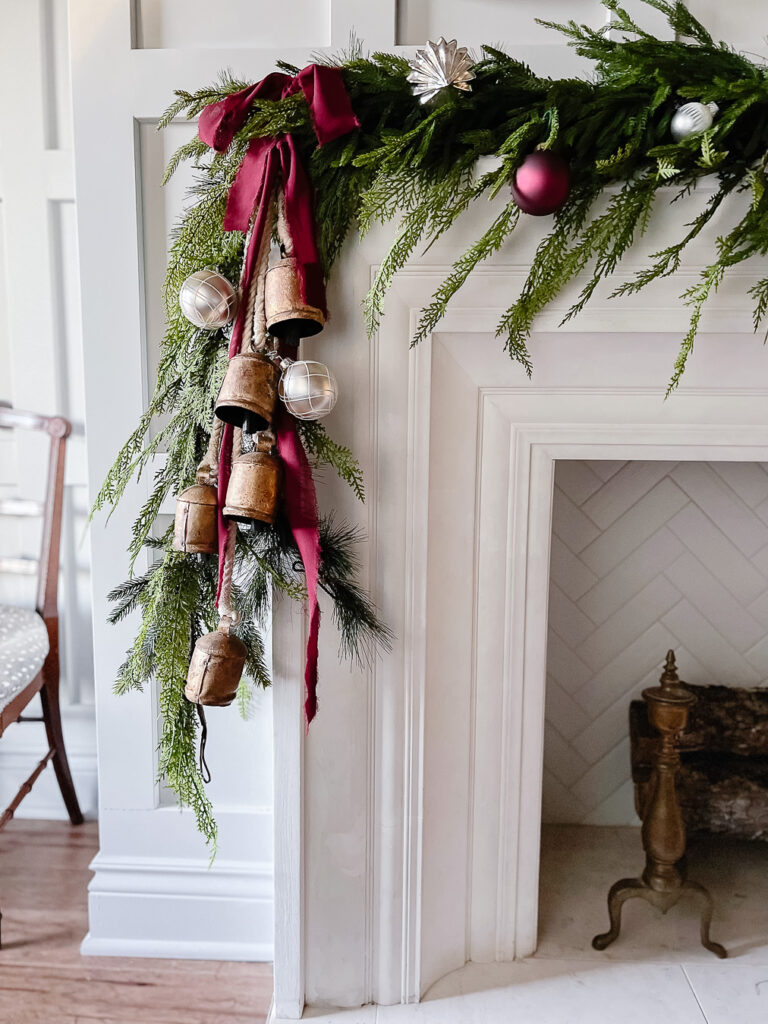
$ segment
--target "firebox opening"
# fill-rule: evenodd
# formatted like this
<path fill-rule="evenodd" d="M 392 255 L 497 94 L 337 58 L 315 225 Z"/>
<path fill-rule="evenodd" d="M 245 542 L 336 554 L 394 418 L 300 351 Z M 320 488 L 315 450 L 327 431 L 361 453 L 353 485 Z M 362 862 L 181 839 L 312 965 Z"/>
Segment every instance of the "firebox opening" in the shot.
<path fill-rule="evenodd" d="M 674 650 L 680 678 L 694 685 L 753 689 L 768 687 L 768 464 L 749 462 L 560 461 L 556 463 L 551 545 L 546 710 L 543 780 L 538 955 L 579 958 L 709 960 L 713 955 L 699 945 L 697 906 L 687 895 L 666 916 L 640 899 L 626 903 L 620 936 L 604 952 L 591 949 L 592 937 L 608 929 L 607 893 L 617 878 L 640 876 L 645 862 L 637 807 L 629 724 L 630 703 L 659 681 L 667 651 Z M 725 790 L 735 802 L 712 800 L 712 824 L 722 832 L 689 831 L 687 872 L 711 890 L 715 909 L 711 935 L 735 954 L 761 959 L 768 951 L 768 761 L 760 744 L 768 734 L 768 724 L 756 722 L 751 750 L 740 749 L 722 771 L 731 771 Z M 635 777 L 642 775 L 635 743 Z M 745 841 L 750 822 L 757 840 Z"/>

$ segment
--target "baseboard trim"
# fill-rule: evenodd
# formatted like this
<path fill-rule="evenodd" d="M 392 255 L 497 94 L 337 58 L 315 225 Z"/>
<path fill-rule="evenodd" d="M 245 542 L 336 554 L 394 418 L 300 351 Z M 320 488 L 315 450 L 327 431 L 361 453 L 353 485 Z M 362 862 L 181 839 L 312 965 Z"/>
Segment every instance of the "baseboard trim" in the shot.
<path fill-rule="evenodd" d="M 170 858 L 131 856 L 115 857 L 99 852 L 91 862 L 90 869 L 95 874 L 88 887 L 89 893 L 152 896 L 234 899 L 272 901 L 274 889 L 273 864 L 216 859 L 210 867 L 205 861 L 192 861 L 182 858 Z"/>
<path fill-rule="evenodd" d="M 105 938 L 94 937 L 89 932 L 82 941 L 80 951 L 83 956 L 122 957 L 258 962 L 272 962 L 273 950 L 271 944 L 251 943 L 160 940 Z"/>
<path fill-rule="evenodd" d="M 89 908 L 90 930 L 81 946 L 82 955 L 248 961 L 272 961 L 274 952 L 273 933 L 274 926 L 273 873 L 271 864 L 234 861 L 218 861 L 209 869 L 206 862 L 184 860 L 180 858 L 110 857 L 100 852 L 90 865 L 95 875 L 89 886 Z"/>

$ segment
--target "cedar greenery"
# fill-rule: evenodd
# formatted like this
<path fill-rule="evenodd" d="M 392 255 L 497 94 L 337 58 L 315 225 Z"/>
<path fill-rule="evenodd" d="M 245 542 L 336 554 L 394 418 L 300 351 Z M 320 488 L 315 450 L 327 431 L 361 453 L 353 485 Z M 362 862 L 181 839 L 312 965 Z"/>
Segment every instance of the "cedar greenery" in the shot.
<path fill-rule="evenodd" d="M 181 283 L 191 271 L 213 265 L 233 281 L 238 278 L 245 239 L 221 229 L 227 193 L 251 139 L 291 132 L 314 186 L 319 249 L 327 276 L 353 223 L 363 234 L 374 224 L 400 217 L 399 228 L 364 304 L 368 333 L 377 332 L 391 280 L 420 246 L 430 247 L 474 203 L 495 198 L 534 147 L 564 154 L 571 168 L 571 195 L 548 225 L 523 286 L 499 320 L 498 332 L 511 356 L 532 373 L 528 341 L 536 317 L 580 274 L 586 283 L 564 319 L 575 318 L 645 230 L 656 203 L 683 201 L 703 178 L 716 177 L 717 188 L 681 238 L 654 255 L 649 266 L 615 287 L 614 296 L 633 293 L 678 270 L 685 248 L 700 235 L 730 195 L 748 192 L 749 209 L 717 240 L 711 262 L 682 297 L 692 313 L 668 389 L 678 385 L 694 343 L 703 308 L 732 266 L 768 252 L 768 68 L 716 41 L 679 0 L 644 0 L 665 15 L 675 38 L 661 41 L 643 29 L 615 0 L 602 0 L 612 23 L 597 30 L 577 23 L 549 24 L 596 67 L 592 80 L 542 78 L 514 57 L 485 45 L 470 95 L 447 89 L 433 105 L 421 106 L 410 91 L 406 58 L 382 52 L 365 56 L 358 44 L 332 62 L 340 67 L 361 129 L 318 147 L 305 98 L 299 93 L 277 102 L 257 100 L 226 153 L 213 154 L 197 137 L 181 147 L 170 160 L 166 178 L 185 160 L 192 160 L 198 175 L 189 206 L 172 240 L 165 289 L 167 325 L 155 392 L 144 417 L 119 454 L 94 507 L 113 506 L 161 450 L 168 456 L 136 521 L 130 548 L 132 566 L 146 544 L 158 551 L 157 562 L 113 591 L 115 621 L 139 608 L 143 621 L 117 681 L 118 690 L 141 688 L 150 678 L 158 681 L 163 718 L 160 769 L 181 800 L 194 808 L 202 832 L 215 847 L 215 824 L 194 761 L 195 718 L 182 693 L 188 653 L 197 636 L 214 626 L 215 556 L 187 558 L 172 551 L 168 532 L 159 540 L 151 534 L 164 498 L 189 486 L 207 442 L 215 397 L 225 370 L 228 331 L 196 331 L 181 315 L 177 298 Z M 248 674 L 255 685 L 268 685 L 260 632 L 273 590 L 301 601 L 305 594 L 298 556 L 284 522 L 238 534 L 235 600 L 244 617 L 239 632 L 249 649 Z M 327 518 L 322 523 L 322 586 L 331 596 L 344 652 L 366 657 L 388 634 L 356 580 L 355 533 Z M 470 271 L 508 241 L 521 216 L 512 202 L 491 217 L 481 237 L 459 256 L 417 322 L 414 345 L 435 329 Z M 351 451 L 333 441 L 319 423 L 300 424 L 300 436 L 314 465 L 330 464 L 362 500 L 363 478 Z M 160 122 L 161 128 L 182 115 L 193 119 L 207 105 L 247 85 L 225 74 L 212 86 L 195 93 L 179 92 Z M 692 100 L 717 103 L 720 111 L 708 132 L 673 142 L 669 124 L 677 104 Z M 750 289 L 756 331 L 764 327 L 768 308 L 768 275 Z M 496 156 L 498 167 L 477 176 L 477 159 Z M 595 206 L 608 189 L 607 207 Z M 248 706 L 245 687 L 238 703 Z"/>
<path fill-rule="evenodd" d="M 278 102 L 257 102 L 227 153 L 212 157 L 197 139 L 175 154 L 170 169 L 187 156 L 226 179 L 234 173 L 250 138 L 291 131 L 306 161 L 316 192 L 320 250 L 327 274 L 353 222 L 363 234 L 375 223 L 401 217 L 396 239 L 384 257 L 363 309 L 369 333 L 377 331 L 391 279 L 421 244 L 429 248 L 474 201 L 495 198 L 533 147 L 551 148 L 565 155 L 571 167 L 572 191 L 541 244 L 520 294 L 502 316 L 497 329 L 512 357 L 533 372 L 527 344 L 534 319 L 578 274 L 588 273 L 587 283 L 564 319 L 578 316 L 601 280 L 612 275 L 633 243 L 643 234 L 655 203 L 684 199 L 702 178 L 716 175 L 719 187 L 681 240 L 654 256 L 651 266 L 617 287 L 614 294 L 627 294 L 677 270 L 684 248 L 702 232 L 729 194 L 750 191 L 753 206 L 717 243 L 711 264 L 681 299 L 691 307 L 690 329 L 684 337 L 668 390 L 677 387 L 693 345 L 704 304 L 732 265 L 768 251 L 768 205 L 765 170 L 768 142 L 768 69 L 713 38 L 679 0 L 644 0 L 665 15 L 676 38 L 662 41 L 643 29 L 616 0 L 602 0 L 612 23 L 597 29 L 571 21 L 563 25 L 541 22 L 562 33 L 579 54 L 596 63 L 594 80 L 541 78 L 521 62 L 491 46 L 483 46 L 471 95 L 446 89 L 439 102 L 425 108 L 414 100 L 406 79 L 410 67 L 404 57 L 379 52 L 365 57 L 358 44 L 332 62 L 340 65 L 361 130 L 318 148 L 306 103 L 300 94 Z M 457 261 L 421 316 L 412 342 L 416 344 L 436 328 L 450 301 L 473 268 L 507 241 L 519 220 L 517 210 L 507 207 Z M 718 103 L 719 111 L 711 130 L 676 143 L 670 136 L 670 122 L 677 104 L 692 100 Z M 215 86 L 196 93 L 179 93 L 165 117 L 196 116 L 205 105 L 243 86 L 226 76 Z M 764 325 L 768 305 L 768 276 L 751 289 L 756 331 Z M 476 178 L 473 171 L 478 159 L 497 156 L 500 167 Z M 594 204 L 612 186 L 608 210 L 594 215 Z"/>

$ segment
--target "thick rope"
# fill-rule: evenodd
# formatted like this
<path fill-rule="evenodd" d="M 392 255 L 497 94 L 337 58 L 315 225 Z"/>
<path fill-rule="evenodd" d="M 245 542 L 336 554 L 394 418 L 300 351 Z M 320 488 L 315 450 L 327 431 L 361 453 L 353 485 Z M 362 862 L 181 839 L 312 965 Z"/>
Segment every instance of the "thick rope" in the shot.
<path fill-rule="evenodd" d="M 214 414 L 208 446 L 203 459 L 197 468 L 196 477 L 198 483 L 203 484 L 216 485 L 218 478 L 219 455 L 224 423 Z"/>
<path fill-rule="evenodd" d="M 248 292 L 241 351 L 263 351 L 267 346 L 266 317 L 264 305 L 264 290 L 275 217 L 273 197 L 269 197 L 264 226 L 252 279 Z M 230 625 L 237 623 L 241 617 L 232 604 L 231 596 L 237 532 L 237 523 L 233 521 L 228 524 L 218 605 L 222 620 L 229 620 Z M 232 461 L 242 450 L 242 429 L 235 427 L 232 439 Z M 216 445 L 216 469 L 218 473 L 218 445 Z"/>
<path fill-rule="evenodd" d="M 265 282 L 269 259 L 275 218 L 274 201 L 269 197 L 264 226 L 248 298 L 245 323 L 245 336 L 240 350 L 263 351 L 267 345 L 266 316 L 264 304 Z"/>
<path fill-rule="evenodd" d="M 278 239 L 286 257 L 293 256 L 293 244 L 288 227 L 285 209 L 284 191 L 278 187 L 277 204 L 277 231 Z"/>
<path fill-rule="evenodd" d="M 236 624 L 240 618 L 239 612 L 232 606 L 231 595 L 237 533 L 237 525 L 236 521 L 230 521 L 228 525 L 220 594 L 218 603 L 218 607 L 222 618 L 229 618 L 232 625 Z M 234 460 L 235 454 L 242 451 L 242 429 L 235 427 L 233 433 L 232 451 Z"/>
<path fill-rule="evenodd" d="M 231 600 L 232 580 L 233 576 L 237 530 L 237 522 L 231 521 L 227 528 L 227 537 L 222 578 L 222 582 L 218 605 L 221 617 L 230 619 L 231 624 L 237 623 L 240 618 L 239 614 L 233 606 Z"/>

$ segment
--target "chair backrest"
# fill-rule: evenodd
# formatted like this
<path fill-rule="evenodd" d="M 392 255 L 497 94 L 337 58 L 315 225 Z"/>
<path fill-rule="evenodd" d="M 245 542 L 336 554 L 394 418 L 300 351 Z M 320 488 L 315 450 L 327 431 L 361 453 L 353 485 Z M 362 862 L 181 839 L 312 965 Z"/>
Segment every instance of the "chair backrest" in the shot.
<path fill-rule="evenodd" d="M 57 618 L 58 581 L 64 482 L 65 452 L 66 440 L 72 429 L 71 423 L 61 416 L 47 416 L 0 407 L 0 428 L 24 429 L 48 434 L 50 442 L 47 482 L 44 501 L 34 501 L 18 497 L 0 498 L 0 516 L 29 517 L 43 517 L 40 556 L 38 560 L 0 557 L 0 573 L 37 574 L 36 610 L 45 620 Z"/>

